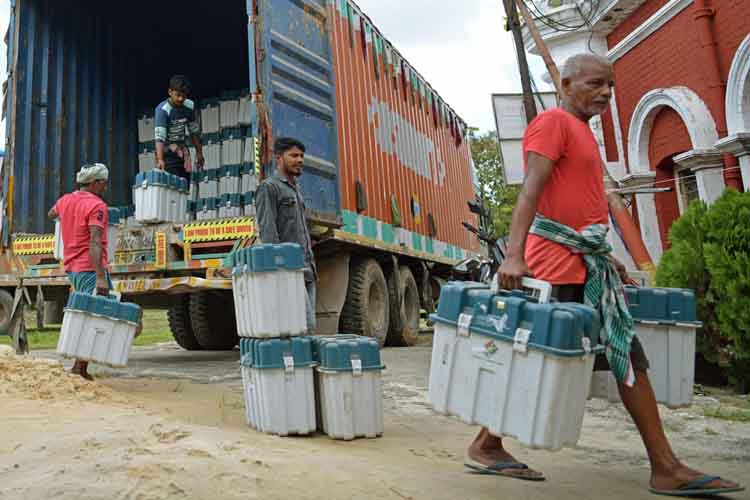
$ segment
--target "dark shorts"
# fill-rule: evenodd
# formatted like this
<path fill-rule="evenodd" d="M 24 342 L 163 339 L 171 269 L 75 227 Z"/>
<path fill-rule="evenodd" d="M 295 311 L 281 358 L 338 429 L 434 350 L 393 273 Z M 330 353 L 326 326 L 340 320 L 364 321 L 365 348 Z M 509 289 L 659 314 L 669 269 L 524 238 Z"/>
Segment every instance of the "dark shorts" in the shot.
<path fill-rule="evenodd" d="M 185 170 L 184 165 L 184 159 L 179 157 L 179 155 L 169 150 L 165 150 L 164 154 L 165 170 L 169 173 L 190 180 L 190 174 Z"/>
<path fill-rule="evenodd" d="M 552 289 L 552 296 L 561 302 L 571 302 L 584 303 L 584 285 L 555 285 Z M 634 336 L 631 345 L 630 359 L 635 370 L 644 372 L 648 370 L 650 366 L 648 359 L 642 346 L 637 336 Z M 604 353 L 596 356 L 594 371 L 609 371 L 610 369 L 608 362 Z"/>

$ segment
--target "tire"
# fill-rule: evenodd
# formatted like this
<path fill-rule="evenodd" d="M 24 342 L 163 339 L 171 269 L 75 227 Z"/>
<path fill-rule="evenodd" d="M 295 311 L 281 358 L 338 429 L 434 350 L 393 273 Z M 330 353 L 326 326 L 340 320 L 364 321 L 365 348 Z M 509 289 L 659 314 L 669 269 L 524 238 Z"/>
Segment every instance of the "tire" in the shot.
<path fill-rule="evenodd" d="M 194 334 L 197 341 L 203 349 L 216 351 L 231 350 L 236 346 L 239 340 L 237 330 L 234 308 L 231 295 L 219 292 L 201 292 L 190 295 L 190 318 Z"/>
<path fill-rule="evenodd" d="M 348 333 L 371 337 L 377 340 L 381 347 L 385 345 L 389 324 L 389 303 L 386 279 L 378 262 L 371 258 L 352 261 L 350 272 L 349 284 L 345 303 L 341 314 L 340 327 L 341 333 Z"/>
<path fill-rule="evenodd" d="M 190 298 L 188 295 L 180 295 L 177 302 L 169 306 L 167 313 L 168 323 L 174 339 L 181 348 L 190 351 L 195 351 L 203 349 L 197 340 L 191 324 L 189 308 Z"/>
<path fill-rule="evenodd" d="M 417 344 L 419 337 L 421 310 L 419 291 L 416 281 L 410 269 L 402 265 L 399 269 L 399 293 L 401 300 L 396 308 L 392 303 L 390 309 L 391 315 L 396 314 L 398 318 L 395 322 L 392 315 L 387 339 L 387 346 L 412 346 Z M 391 288 L 395 285 L 395 279 L 391 279 Z M 388 297 L 393 300 L 395 293 Z"/>
<path fill-rule="evenodd" d="M 4 290 L 0 290 L 0 332 L 7 333 L 10 327 L 14 298 L 10 293 Z"/>

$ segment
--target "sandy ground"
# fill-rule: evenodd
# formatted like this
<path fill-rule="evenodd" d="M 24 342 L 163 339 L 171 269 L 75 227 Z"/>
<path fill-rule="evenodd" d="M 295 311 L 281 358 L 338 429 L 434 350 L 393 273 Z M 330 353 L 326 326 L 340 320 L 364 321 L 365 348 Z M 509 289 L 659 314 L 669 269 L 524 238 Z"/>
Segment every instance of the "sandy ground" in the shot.
<path fill-rule="evenodd" d="M 385 434 L 381 439 L 338 442 L 321 435 L 304 438 L 280 438 L 256 433 L 245 426 L 237 353 L 187 353 L 171 345 L 134 350 L 129 369 L 121 371 L 100 370 L 96 388 L 67 389 L 42 399 L 28 399 L 30 395 L 0 390 L 0 498 L 6 499 L 243 499 L 262 498 L 349 499 L 353 498 L 394 499 L 611 499 L 655 498 L 647 492 L 648 466 L 640 440 L 621 405 L 595 400 L 589 402 L 579 447 L 554 453 L 528 450 L 512 442 L 510 449 L 550 478 L 543 484 L 466 474 L 462 465 L 466 447 L 477 429 L 432 413 L 426 400 L 430 347 L 385 350 Z M 691 410 L 662 410 L 674 446 L 689 464 L 731 478 L 750 482 L 750 424 L 702 417 L 702 407 L 717 401 L 700 396 Z M 746 492 L 730 497 L 750 499 Z"/>

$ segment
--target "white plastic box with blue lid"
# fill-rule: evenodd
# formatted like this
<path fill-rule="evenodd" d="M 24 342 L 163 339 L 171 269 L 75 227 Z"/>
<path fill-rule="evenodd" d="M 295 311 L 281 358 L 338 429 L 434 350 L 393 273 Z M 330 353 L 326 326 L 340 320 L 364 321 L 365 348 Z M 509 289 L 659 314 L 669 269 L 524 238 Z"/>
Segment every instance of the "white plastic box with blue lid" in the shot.
<path fill-rule="evenodd" d="M 204 199 L 215 198 L 219 197 L 219 177 L 220 169 L 212 168 L 203 170 L 198 177 L 199 177 L 199 196 Z"/>
<path fill-rule="evenodd" d="M 138 133 L 139 143 L 143 144 L 149 142 L 154 141 L 155 135 L 155 120 L 153 115 L 143 114 L 138 119 Z"/>
<path fill-rule="evenodd" d="M 255 167 L 251 159 L 251 161 L 243 163 L 241 166 L 241 191 L 245 193 L 250 192 L 255 192 L 257 188 L 258 184 L 257 179 L 255 172 Z"/>
<path fill-rule="evenodd" d="M 244 217 L 256 217 L 257 213 L 255 202 L 255 191 L 251 191 L 246 193 L 242 196 L 243 212 Z"/>
<path fill-rule="evenodd" d="M 221 168 L 219 174 L 219 189 L 221 194 L 239 194 L 241 187 L 241 165 L 237 164 L 238 165 L 226 165 Z"/>
<path fill-rule="evenodd" d="M 536 303 L 521 291 L 493 293 L 486 285 L 467 282 L 451 282 L 443 287 L 437 313 L 430 317 L 435 323 L 428 395 L 429 401 L 438 413 L 456 416 L 466 423 L 486 427 L 492 435 L 513 437 L 526 446 L 552 450 L 575 446 L 579 438 L 596 353 L 603 352 L 603 347 L 599 345 L 599 321 L 595 310 L 579 304 L 559 303 Z"/>
<path fill-rule="evenodd" d="M 657 401 L 673 409 L 691 406 L 693 396 L 696 340 L 696 330 L 702 326 L 696 315 L 697 308 L 694 291 L 685 289 L 647 288 L 625 287 L 629 309 L 634 320 L 635 332 L 650 363 L 649 377 Z M 608 372 L 595 372 L 592 379 L 591 396 L 617 402 L 621 401 L 615 378 Z"/>
<path fill-rule="evenodd" d="M 62 236 L 62 232 L 61 223 L 58 217 L 55 221 L 54 242 L 53 255 L 56 260 L 60 261 L 64 261 L 64 241 Z"/>
<path fill-rule="evenodd" d="M 238 90 L 234 91 L 225 91 L 221 93 L 219 105 L 220 105 L 220 125 L 221 129 L 237 127 L 239 122 L 239 100 L 241 95 L 241 91 Z"/>
<path fill-rule="evenodd" d="M 242 195 L 238 194 L 224 194 L 220 197 L 219 212 L 219 218 L 225 218 L 240 217 L 243 211 L 242 200 Z"/>
<path fill-rule="evenodd" d="M 200 112 L 201 130 L 203 134 L 218 133 L 220 129 L 220 108 L 218 98 L 206 98 L 201 103 Z"/>
<path fill-rule="evenodd" d="M 221 166 L 241 165 L 243 159 L 243 146 L 245 142 L 245 138 L 248 133 L 248 128 L 236 126 L 235 127 L 224 129 L 221 134 L 222 139 L 221 152 Z"/>
<path fill-rule="evenodd" d="M 301 246 L 291 243 L 276 245 L 258 245 L 232 253 L 233 271 L 232 275 L 234 299 L 237 317 L 238 332 L 241 337 L 264 338 L 290 337 L 304 335 L 307 329 L 306 318 L 306 292 L 304 280 L 304 261 Z"/>
<path fill-rule="evenodd" d="M 196 211 L 196 220 L 200 221 L 205 220 L 210 220 L 218 218 L 218 212 L 219 198 L 202 198 L 195 203 Z"/>
<path fill-rule="evenodd" d="M 316 420 L 313 368 L 316 364 L 312 355 L 312 339 L 307 337 L 300 337 L 288 339 L 240 339 L 241 366 L 246 412 L 246 419 L 249 426 L 261 432 L 285 436 L 295 434 L 303 435 L 316 432 Z"/>
<path fill-rule="evenodd" d="M 319 428 L 332 439 L 349 440 L 357 438 L 375 438 L 382 435 L 384 430 L 383 417 L 382 371 L 384 367 L 381 360 L 379 343 L 371 338 L 352 335 L 340 335 L 324 337 L 314 337 L 314 357 L 319 364 L 316 370 L 316 389 L 319 406 Z"/>
<path fill-rule="evenodd" d="M 118 233 L 125 221 L 121 216 L 121 211 L 117 208 L 110 207 L 108 210 L 107 246 L 108 261 L 110 264 L 115 262 L 115 255 L 118 244 Z"/>
<path fill-rule="evenodd" d="M 56 352 L 66 357 L 89 361 L 113 367 L 123 367 L 127 365 L 130 350 L 140 317 L 140 307 L 134 304 L 120 302 L 113 298 L 74 292 L 71 296 L 66 307 Z"/>
<path fill-rule="evenodd" d="M 136 209 L 135 217 L 138 222 L 145 223 L 176 222 L 184 222 L 187 218 L 188 182 L 184 179 L 160 170 L 151 170 L 153 171 L 137 174 L 133 188 L 133 197 Z"/>

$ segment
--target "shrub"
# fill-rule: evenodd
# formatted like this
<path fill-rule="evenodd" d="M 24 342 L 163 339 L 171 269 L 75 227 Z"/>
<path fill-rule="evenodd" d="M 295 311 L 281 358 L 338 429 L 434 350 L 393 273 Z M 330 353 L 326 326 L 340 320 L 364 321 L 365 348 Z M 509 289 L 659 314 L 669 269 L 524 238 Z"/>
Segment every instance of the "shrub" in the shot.
<path fill-rule="evenodd" d="M 750 324 L 750 193 L 741 193 L 728 189 L 710 208 L 700 201 L 693 202 L 683 216 L 673 224 L 669 236 L 671 247 L 663 256 L 657 271 L 657 285 L 662 286 L 695 289 L 698 300 L 698 316 L 704 324 L 698 335 L 698 350 L 710 361 L 719 361 L 723 353 L 729 353 L 732 379 L 739 386 L 747 386 L 750 381 Z"/>

